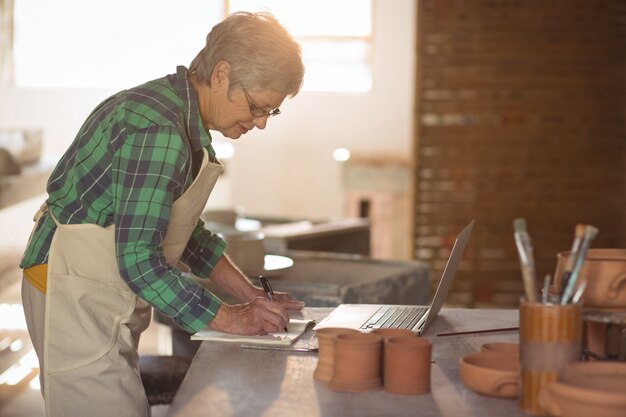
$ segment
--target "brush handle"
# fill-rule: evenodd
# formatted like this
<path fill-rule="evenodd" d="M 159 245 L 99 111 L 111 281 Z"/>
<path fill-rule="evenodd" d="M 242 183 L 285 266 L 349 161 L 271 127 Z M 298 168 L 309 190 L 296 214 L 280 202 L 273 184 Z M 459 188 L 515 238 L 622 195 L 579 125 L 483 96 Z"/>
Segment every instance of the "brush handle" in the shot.
<path fill-rule="evenodd" d="M 576 236 L 573 242 L 571 250 L 569 255 L 565 263 L 560 286 L 559 291 L 559 298 L 562 299 L 564 293 L 569 281 L 573 268 L 574 268 L 578 253 L 580 249 L 583 238 L 580 236 Z"/>
<path fill-rule="evenodd" d="M 562 296 L 560 304 L 563 305 L 568 304 L 573 294 L 579 277 L 580 271 L 584 262 L 586 258 L 586 254 L 591 243 L 592 237 L 585 236 L 582 242 L 580 250 L 578 251 L 574 267 L 570 275 L 566 286 Z"/>
<path fill-rule="evenodd" d="M 535 278 L 535 270 L 532 245 L 531 244 L 530 239 L 527 233 L 523 231 L 514 233 L 516 245 L 518 251 L 523 281 L 526 297 L 529 302 L 536 302 L 537 296 Z"/>

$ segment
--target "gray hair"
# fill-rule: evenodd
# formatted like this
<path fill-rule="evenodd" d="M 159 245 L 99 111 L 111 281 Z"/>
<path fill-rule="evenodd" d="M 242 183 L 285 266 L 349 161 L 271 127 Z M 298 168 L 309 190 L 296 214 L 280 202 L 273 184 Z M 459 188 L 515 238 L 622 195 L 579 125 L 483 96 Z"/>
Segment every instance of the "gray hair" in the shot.
<path fill-rule="evenodd" d="M 229 94 L 233 89 L 244 88 L 252 90 L 270 90 L 294 97 L 299 91 L 303 82 L 304 70 L 301 55 L 301 47 L 272 14 L 265 12 L 254 13 L 246 12 L 235 12 L 213 27 L 206 38 L 206 45 L 192 61 L 189 70 L 196 74 L 198 81 L 210 84 L 210 78 L 215 65 L 223 60 L 230 64 L 229 85 Z"/>

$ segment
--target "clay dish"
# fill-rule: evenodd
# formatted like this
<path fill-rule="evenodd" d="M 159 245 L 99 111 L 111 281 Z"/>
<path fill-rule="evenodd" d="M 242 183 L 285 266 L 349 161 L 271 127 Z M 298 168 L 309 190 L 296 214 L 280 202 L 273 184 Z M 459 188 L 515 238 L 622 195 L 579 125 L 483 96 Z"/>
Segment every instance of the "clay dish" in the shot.
<path fill-rule="evenodd" d="M 626 308 L 626 249 L 589 249 L 587 255 L 580 272 L 579 284 L 582 279 L 587 279 L 587 287 L 582 298 L 584 305 L 589 307 L 608 308 Z M 560 288 L 563 269 L 570 252 L 562 252 L 557 255 L 557 267 L 555 273 L 555 288 Z"/>
<path fill-rule="evenodd" d="M 481 352 L 492 352 L 509 354 L 519 356 L 519 343 L 497 342 L 492 343 L 486 343 L 481 346 Z"/>
<path fill-rule="evenodd" d="M 491 396 L 509 398 L 514 398 L 518 396 L 519 390 L 519 363 L 517 357 L 510 354 L 493 352 L 477 352 L 465 356 L 459 360 L 459 368 L 461 379 L 467 387 L 481 394 Z"/>
<path fill-rule="evenodd" d="M 540 402 L 552 415 L 574 417 L 624 417 L 626 408 L 626 363 L 612 362 L 578 362 L 568 366 L 556 382 L 548 385 L 540 393 Z"/>

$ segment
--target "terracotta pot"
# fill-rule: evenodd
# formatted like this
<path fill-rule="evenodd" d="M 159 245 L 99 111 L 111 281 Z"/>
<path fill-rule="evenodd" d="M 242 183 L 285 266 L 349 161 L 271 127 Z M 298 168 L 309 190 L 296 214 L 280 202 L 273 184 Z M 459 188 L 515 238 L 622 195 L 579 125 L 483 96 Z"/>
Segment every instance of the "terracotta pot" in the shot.
<path fill-rule="evenodd" d="M 421 394 L 430 392 L 431 361 L 432 353 L 432 343 L 430 340 L 416 337 L 392 337 L 384 340 L 384 388 L 386 391 L 398 394 Z"/>
<path fill-rule="evenodd" d="M 382 336 L 372 333 L 360 333 L 347 333 L 338 335 L 335 340 L 334 359 L 334 372 L 329 387 L 336 390 L 354 392 L 366 391 L 380 387 L 381 383 L 380 374 L 380 362 L 382 346 Z"/>
<path fill-rule="evenodd" d="M 334 349 L 336 336 L 340 334 L 351 333 L 359 333 L 357 330 L 344 328 L 332 328 L 323 328 L 316 331 L 316 335 L 318 339 L 318 362 L 314 374 L 315 379 L 327 382 L 331 380 L 334 372 Z"/>
<path fill-rule="evenodd" d="M 495 397 L 514 398 L 518 396 L 519 392 L 519 362 L 516 356 L 509 353 L 493 352 L 477 352 L 465 356 L 459 360 L 459 370 L 462 382 L 469 388 L 481 394 Z"/>
<path fill-rule="evenodd" d="M 519 343 L 496 342 L 489 343 L 481 345 L 481 352 L 489 352 L 504 353 L 514 355 L 517 357 L 519 354 Z"/>
<path fill-rule="evenodd" d="M 603 323 L 589 321 L 585 321 L 583 328 L 584 332 L 583 343 L 584 348 L 591 352 L 600 356 L 606 356 L 606 335 L 607 325 Z"/>
<path fill-rule="evenodd" d="M 589 249 L 580 272 L 578 283 L 583 279 L 587 279 L 587 286 L 582 297 L 583 304 L 590 307 L 609 308 L 626 308 L 626 249 Z M 562 272 L 570 252 L 562 252 L 557 255 L 557 265 L 554 276 L 555 288 L 561 288 Z"/>
<path fill-rule="evenodd" d="M 623 417 L 626 413 L 626 363 L 612 362 L 581 362 L 568 366 L 556 382 L 545 387 L 540 393 L 540 402 L 553 416 L 582 417 Z"/>
<path fill-rule="evenodd" d="M 416 333 L 410 330 L 406 329 L 397 329 L 386 328 L 382 329 L 376 329 L 371 332 L 377 334 L 381 336 L 385 339 L 392 337 L 417 337 Z"/>
<path fill-rule="evenodd" d="M 406 329 L 399 329 L 383 328 L 374 330 L 371 332 L 379 335 L 383 337 L 383 351 L 381 351 L 381 379 L 384 385 L 384 341 L 392 337 L 405 337 L 416 338 L 417 334 L 410 330 Z"/>

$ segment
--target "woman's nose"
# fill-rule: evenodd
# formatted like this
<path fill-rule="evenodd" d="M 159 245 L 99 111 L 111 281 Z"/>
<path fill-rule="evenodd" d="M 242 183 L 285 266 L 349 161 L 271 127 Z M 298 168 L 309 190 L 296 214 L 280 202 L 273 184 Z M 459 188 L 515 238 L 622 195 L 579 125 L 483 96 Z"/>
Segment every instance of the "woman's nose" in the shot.
<path fill-rule="evenodd" d="M 255 117 L 253 120 L 254 125 L 259 129 L 263 130 L 266 126 L 268 117 L 267 116 L 263 116 L 261 117 Z"/>

